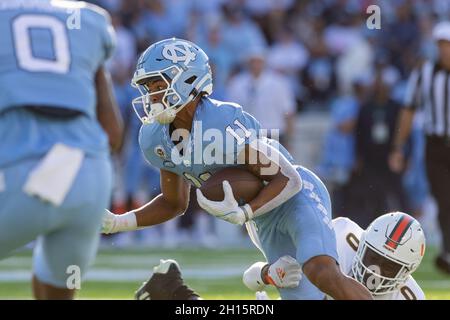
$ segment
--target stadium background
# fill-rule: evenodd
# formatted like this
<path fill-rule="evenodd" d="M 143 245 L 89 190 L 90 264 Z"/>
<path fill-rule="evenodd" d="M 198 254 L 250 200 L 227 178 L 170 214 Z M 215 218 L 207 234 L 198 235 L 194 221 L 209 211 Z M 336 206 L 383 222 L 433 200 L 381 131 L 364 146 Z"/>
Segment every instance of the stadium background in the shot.
<path fill-rule="evenodd" d="M 235 96 L 232 86 L 248 66 L 247 57 L 255 52 L 264 52 L 266 67 L 282 77 L 295 107 L 289 118 L 294 119 L 292 132 L 286 135 L 287 145 L 298 163 L 316 171 L 328 186 L 335 204 L 334 215 L 346 215 L 350 179 L 359 165 L 354 141 L 357 134 L 358 109 L 366 102 L 362 97 L 371 97 L 380 78 L 393 102 L 401 103 L 410 71 L 424 59 L 435 59 L 437 51 L 431 39 L 431 29 L 436 22 L 450 18 L 450 3 L 445 0 L 366 1 L 362 0 L 280 0 L 276 1 L 266 0 L 99 0 L 92 1 L 110 12 L 117 35 L 117 49 L 108 66 L 113 78 L 116 97 L 126 124 L 126 140 L 120 154 L 115 156 L 116 171 L 114 196 L 111 202 L 112 212 L 119 213 L 132 209 L 146 202 L 159 192 L 159 174 L 148 166 L 141 156 L 137 142 L 138 120 L 131 107 L 131 100 L 139 93 L 129 86 L 137 57 L 150 43 L 172 36 L 188 39 L 200 45 L 210 57 L 215 83 L 213 98 L 228 100 Z M 210 217 L 193 206 L 184 216 L 160 226 L 136 232 L 103 237 L 99 255 L 83 286 L 79 298 L 132 298 L 134 290 L 149 276 L 152 267 L 162 258 L 175 258 L 180 262 L 185 279 L 204 297 L 213 299 L 254 298 L 241 282 L 242 271 L 262 256 L 253 246 L 242 229 Z M 420 114 L 416 119 L 410 154 L 410 166 L 402 177 L 402 190 L 393 190 L 394 203 L 386 203 L 386 208 L 374 214 L 381 214 L 395 207 L 418 217 L 426 232 L 428 247 L 423 264 L 414 275 L 430 299 L 450 299 L 450 279 L 435 269 L 433 259 L 440 245 L 439 229 L 436 223 L 436 210 L 433 199 L 429 196 L 423 161 L 423 142 Z M 31 269 L 30 244 L 19 255 L 0 262 L 0 298 L 30 298 L 29 273 Z M 381 8 L 381 29 L 369 29 L 366 23 L 369 16 L 365 9 L 374 3 Z M 279 113 L 281 121 L 286 121 L 277 105 L 265 105 L 252 110 L 256 118 L 265 121 L 266 107 Z M 351 208 L 358 213 L 351 218 L 363 225 L 365 209 Z M 402 201 L 394 198 L 403 193 L 406 200 L 404 207 L 396 207 Z M 347 130 L 341 129 L 345 123 L 354 124 Z M 357 195 L 363 197 L 378 190 Z"/>

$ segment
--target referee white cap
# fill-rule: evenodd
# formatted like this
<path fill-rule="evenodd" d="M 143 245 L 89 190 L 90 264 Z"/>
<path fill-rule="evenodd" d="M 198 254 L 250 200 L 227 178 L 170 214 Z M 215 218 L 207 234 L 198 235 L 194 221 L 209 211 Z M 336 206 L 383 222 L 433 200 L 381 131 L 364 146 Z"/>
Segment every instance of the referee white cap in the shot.
<path fill-rule="evenodd" d="M 438 23 L 437 23 L 433 29 L 432 36 L 434 41 L 444 40 L 449 41 L 450 41 L 450 21 L 443 21 Z"/>

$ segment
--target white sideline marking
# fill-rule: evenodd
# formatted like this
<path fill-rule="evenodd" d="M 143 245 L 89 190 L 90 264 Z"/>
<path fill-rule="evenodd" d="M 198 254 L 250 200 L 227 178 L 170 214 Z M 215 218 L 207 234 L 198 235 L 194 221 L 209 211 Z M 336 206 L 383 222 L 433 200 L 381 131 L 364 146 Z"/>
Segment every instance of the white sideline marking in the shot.
<path fill-rule="evenodd" d="M 127 282 L 134 281 L 138 282 L 147 280 L 152 272 L 150 267 L 149 270 L 143 269 L 135 269 L 131 270 L 119 269 L 95 268 L 88 271 L 85 281 L 112 282 Z M 233 266 L 234 267 L 220 268 L 214 268 L 211 270 L 206 270 L 187 268 L 182 268 L 183 277 L 187 279 L 197 279 L 202 280 L 219 279 L 235 277 L 240 277 L 245 269 L 245 266 L 241 267 Z M 0 271 L 0 282 L 29 282 L 31 274 L 29 270 L 16 270 L 12 271 Z M 419 281 L 419 285 L 424 288 L 437 289 L 450 289 L 450 280 L 425 280 Z"/>
<path fill-rule="evenodd" d="M 99 256 L 95 258 L 94 266 L 108 264 L 108 265 L 121 266 L 129 268 L 135 266 L 146 267 L 147 265 L 149 269 L 158 264 L 161 258 L 167 259 L 168 257 L 145 256 L 139 255 L 125 255 L 121 256 Z M 11 257 L 0 262 L 0 269 L 6 267 L 21 267 L 23 268 L 31 266 L 32 262 L 32 257 Z M 224 264 L 217 264 L 207 262 L 203 264 L 197 263 L 194 261 L 188 263 L 184 262 L 183 265 L 197 266 L 200 267 L 205 265 L 209 268 L 219 267 L 219 268 L 224 266 Z M 240 266 L 241 265 L 238 261 L 233 264 L 235 267 L 236 265 Z M 231 265 L 227 262 L 223 262 L 229 265 Z"/>
<path fill-rule="evenodd" d="M 152 268 L 147 269 L 135 269 L 131 270 L 119 269 L 107 269 L 99 268 L 91 269 L 87 274 L 85 280 L 90 281 L 120 282 L 137 281 L 142 281 L 147 280 L 152 272 Z M 220 269 L 205 270 L 188 268 L 182 268 L 181 270 L 184 278 L 197 279 L 210 279 L 227 278 L 241 276 L 246 267 L 238 267 L 234 266 Z M 29 270 L 16 270 L 12 271 L 0 271 L 0 282 L 26 282 L 30 281 L 30 277 L 31 275 Z"/>
<path fill-rule="evenodd" d="M 158 264 L 160 259 L 156 257 L 149 256 L 135 255 L 128 256 L 98 256 L 95 260 L 95 264 L 107 264 L 122 265 L 139 264 L 152 266 L 154 264 Z M 0 262 L 0 267 L 7 266 L 26 266 L 31 265 L 32 261 L 32 257 L 12 257 Z"/>

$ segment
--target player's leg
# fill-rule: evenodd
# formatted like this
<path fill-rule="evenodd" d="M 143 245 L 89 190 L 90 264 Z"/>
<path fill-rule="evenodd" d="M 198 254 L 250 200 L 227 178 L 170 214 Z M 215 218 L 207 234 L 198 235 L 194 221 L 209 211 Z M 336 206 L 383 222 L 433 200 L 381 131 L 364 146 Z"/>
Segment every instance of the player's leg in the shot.
<path fill-rule="evenodd" d="M 302 265 L 306 283 L 312 285 L 308 287 L 312 295 L 316 294 L 324 298 L 324 292 L 334 298 L 359 299 L 365 299 L 371 297 L 369 292 L 364 287 L 341 272 L 338 263 L 338 259 L 335 234 L 331 222 L 332 219 L 330 198 L 327 189 L 317 176 L 307 169 L 303 168 L 300 172 L 303 180 L 303 189 L 296 197 L 295 207 L 288 214 L 288 219 L 289 223 L 286 226 L 288 232 L 296 246 L 296 257 L 299 263 Z"/>
<path fill-rule="evenodd" d="M 84 158 L 82 166 L 68 195 L 61 207 L 53 211 L 51 215 L 62 217 L 63 223 L 56 229 L 40 237 L 36 246 L 33 257 L 33 267 L 34 273 L 33 290 L 37 299 L 68 299 L 73 298 L 74 294 L 87 270 L 88 266 L 93 262 L 98 247 L 102 214 L 110 199 L 111 185 L 111 167 L 108 159 L 94 158 Z"/>
<path fill-rule="evenodd" d="M 297 245 L 289 234 L 287 226 L 292 223 L 291 219 L 288 214 L 292 208 L 286 204 L 265 215 L 254 219 L 255 227 L 254 229 L 257 234 L 257 239 L 255 239 L 255 232 L 249 232 L 253 242 L 264 254 L 269 264 L 274 264 L 280 257 L 287 255 L 295 258 L 297 254 Z M 324 294 L 311 283 L 307 277 L 303 276 L 297 288 L 278 288 L 280 296 L 283 300 L 319 300 L 324 298 Z"/>
<path fill-rule="evenodd" d="M 273 263 L 282 256 L 289 255 L 297 259 L 300 264 L 307 262 L 312 257 L 322 255 L 329 256 L 333 259 L 337 259 L 336 242 L 334 232 L 331 228 L 331 207 L 328 193 L 325 187 L 315 175 L 301 167 L 300 171 L 303 181 L 303 188 L 296 196 L 278 208 L 272 213 L 254 219 L 258 229 L 258 235 L 268 262 Z M 325 298 L 325 294 L 314 285 L 307 276 L 303 275 L 297 288 L 280 288 L 279 292 L 282 299 L 294 300 L 320 300 Z"/>
<path fill-rule="evenodd" d="M 274 264 L 280 257 L 287 255 L 294 257 L 296 256 L 296 250 L 295 245 L 289 235 L 276 231 L 278 232 L 273 233 L 274 236 L 269 242 L 268 239 L 260 239 L 263 250 L 269 264 Z M 320 300 L 324 298 L 324 294 L 315 287 L 307 277 L 303 276 L 300 281 L 298 287 L 294 288 L 276 288 L 279 292 L 281 299 L 286 300 Z M 259 228 L 258 234 L 263 234 L 266 230 Z"/>
<path fill-rule="evenodd" d="M 0 191 L 0 259 L 12 254 L 14 250 L 18 249 L 35 239 L 40 234 L 57 225 L 58 221 L 49 221 L 47 211 L 50 205 L 43 202 L 36 198 L 27 196 L 22 190 L 24 184 L 31 170 L 39 163 L 39 159 L 32 159 L 34 160 L 23 161 L 0 170 L 0 174 L 2 182 L 2 187 Z"/>
<path fill-rule="evenodd" d="M 32 277 L 32 286 L 33 296 L 38 300 L 70 300 L 74 298 L 76 290 L 74 289 L 60 288 L 40 282 L 34 274 Z"/>
<path fill-rule="evenodd" d="M 149 280 L 143 283 L 135 293 L 135 300 L 197 300 L 201 298 L 197 293 L 184 283 L 179 265 L 175 260 L 168 259 L 170 260 L 160 260 L 160 265 L 153 267 L 153 273 Z"/>

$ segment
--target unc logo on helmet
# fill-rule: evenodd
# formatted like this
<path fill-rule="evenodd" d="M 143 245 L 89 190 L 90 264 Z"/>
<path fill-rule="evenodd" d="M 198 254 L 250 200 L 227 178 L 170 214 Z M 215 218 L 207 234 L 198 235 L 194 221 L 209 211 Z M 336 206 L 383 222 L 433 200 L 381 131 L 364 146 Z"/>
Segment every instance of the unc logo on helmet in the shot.
<path fill-rule="evenodd" d="M 191 46 L 185 42 L 179 41 L 177 42 L 168 44 L 164 46 L 162 53 L 163 57 L 167 59 L 172 61 L 173 63 L 184 62 L 185 65 L 188 65 L 190 61 L 195 60 L 196 54 L 191 50 Z"/>
<path fill-rule="evenodd" d="M 173 121 L 177 113 L 183 109 L 188 103 L 192 101 L 200 95 L 210 95 L 213 89 L 211 69 L 209 65 L 209 60 L 205 52 L 193 43 L 186 40 L 173 38 L 163 40 L 153 44 L 143 52 L 138 61 L 136 69 L 132 81 L 132 86 L 136 87 L 142 95 L 132 101 L 135 112 L 143 123 L 150 123 L 157 121 L 162 124 L 166 124 Z M 165 88 L 154 92 L 149 91 L 148 83 L 157 80 L 165 82 Z M 162 99 L 158 98 L 159 102 L 152 102 L 152 98 L 156 95 L 162 95 Z"/>

